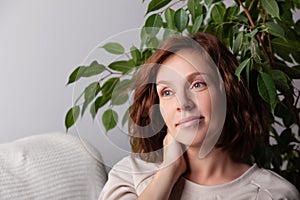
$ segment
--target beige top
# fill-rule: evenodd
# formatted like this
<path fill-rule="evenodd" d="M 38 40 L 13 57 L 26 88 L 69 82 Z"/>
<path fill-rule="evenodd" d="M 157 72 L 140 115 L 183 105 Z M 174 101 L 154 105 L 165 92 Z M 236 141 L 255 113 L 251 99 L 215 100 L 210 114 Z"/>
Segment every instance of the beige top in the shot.
<path fill-rule="evenodd" d="M 170 199 L 175 200 L 179 199 L 194 200 L 218 200 L 222 199 L 235 200 L 263 200 L 276 199 L 300 200 L 300 194 L 294 186 L 286 180 L 272 171 L 260 168 L 256 165 L 254 165 L 238 178 L 228 183 L 214 186 L 205 186 L 194 183 L 182 177 L 179 180 L 173 188 Z M 159 166 L 157 163 L 149 163 L 129 155 L 117 163 L 112 169 L 109 174 L 109 178 L 100 195 L 99 200 L 131 200 L 135 199 L 140 195 L 150 182 Z"/>

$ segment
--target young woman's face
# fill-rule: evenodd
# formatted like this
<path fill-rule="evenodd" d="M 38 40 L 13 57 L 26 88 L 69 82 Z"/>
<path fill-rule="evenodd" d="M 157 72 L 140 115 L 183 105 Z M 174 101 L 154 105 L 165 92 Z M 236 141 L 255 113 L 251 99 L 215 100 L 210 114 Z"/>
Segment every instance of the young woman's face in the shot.
<path fill-rule="evenodd" d="M 215 100 L 214 98 L 220 98 L 220 88 L 220 78 L 215 66 L 211 66 L 211 62 L 199 53 L 188 50 L 184 50 L 172 55 L 165 60 L 158 70 L 156 81 L 157 85 L 157 92 L 159 96 L 160 111 L 168 128 L 168 132 L 179 142 L 189 146 L 194 146 L 201 147 L 207 133 L 212 131 L 217 132 L 216 128 L 211 129 L 211 125 L 216 126 L 212 121 L 215 115 L 213 107 L 220 103 L 219 100 Z M 223 112 L 221 117 L 225 118 L 225 114 Z M 215 141 L 213 144 L 207 146 L 215 145 Z"/>

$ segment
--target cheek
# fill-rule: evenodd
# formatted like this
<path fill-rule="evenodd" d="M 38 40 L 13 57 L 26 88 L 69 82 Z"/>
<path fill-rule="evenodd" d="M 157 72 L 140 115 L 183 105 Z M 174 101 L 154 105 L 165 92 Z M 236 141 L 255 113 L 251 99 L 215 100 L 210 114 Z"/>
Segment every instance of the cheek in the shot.
<path fill-rule="evenodd" d="M 175 110 L 171 108 L 173 107 L 173 103 L 161 101 L 159 107 L 160 105 L 160 111 L 163 118 L 167 126 L 169 126 L 169 125 L 171 122 L 171 117 L 174 116 L 173 110 Z"/>
<path fill-rule="evenodd" d="M 211 111 L 211 97 L 209 92 L 207 91 L 204 93 L 199 93 L 198 98 L 197 96 L 198 101 L 197 102 L 197 106 L 200 110 L 200 113 L 207 115 L 210 115 Z"/>

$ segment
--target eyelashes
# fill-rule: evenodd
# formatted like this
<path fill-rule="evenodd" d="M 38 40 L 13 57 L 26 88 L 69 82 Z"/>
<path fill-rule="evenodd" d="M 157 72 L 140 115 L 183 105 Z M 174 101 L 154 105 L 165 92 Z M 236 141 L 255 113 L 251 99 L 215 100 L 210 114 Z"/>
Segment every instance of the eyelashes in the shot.
<path fill-rule="evenodd" d="M 203 81 L 202 81 L 196 80 L 198 81 L 191 82 L 193 83 L 189 85 L 188 89 L 192 91 L 197 92 L 201 91 L 207 88 L 207 84 Z M 160 90 L 159 95 L 162 97 L 168 97 L 172 96 L 176 93 L 175 90 L 169 87 L 165 87 Z"/>

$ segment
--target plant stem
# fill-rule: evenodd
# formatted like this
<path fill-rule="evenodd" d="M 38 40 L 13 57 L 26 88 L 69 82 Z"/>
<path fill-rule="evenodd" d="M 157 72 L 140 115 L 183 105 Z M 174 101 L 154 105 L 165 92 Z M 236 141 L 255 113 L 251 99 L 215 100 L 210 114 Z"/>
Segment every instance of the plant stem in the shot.
<path fill-rule="evenodd" d="M 253 5 L 255 0 L 252 0 L 249 6 L 248 10 L 250 11 Z"/>
<path fill-rule="evenodd" d="M 267 58 L 269 63 L 273 69 L 274 67 L 275 69 L 273 59 L 271 59 L 271 57 L 267 50 L 266 46 L 259 34 L 256 35 L 256 36 L 263 50 L 263 51 Z M 246 14 L 249 21 L 252 29 L 255 29 L 256 27 L 250 14 L 248 9 L 245 7 L 241 1 L 242 0 L 238 0 L 239 3 L 243 9 L 245 13 Z"/>

